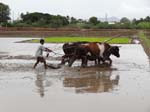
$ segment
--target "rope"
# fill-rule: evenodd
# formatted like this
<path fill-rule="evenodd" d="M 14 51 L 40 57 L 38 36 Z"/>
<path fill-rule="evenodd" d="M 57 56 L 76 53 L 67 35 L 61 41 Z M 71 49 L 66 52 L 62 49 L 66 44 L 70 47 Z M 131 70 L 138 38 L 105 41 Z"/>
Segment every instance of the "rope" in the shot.
<path fill-rule="evenodd" d="M 57 53 L 53 51 L 52 52 L 52 53 L 60 55 L 65 55 L 63 54 Z"/>
<path fill-rule="evenodd" d="M 115 35 L 111 38 L 109 39 L 104 41 L 103 43 L 105 43 L 112 40 L 113 39 L 118 38 L 116 37 L 120 36 L 120 34 L 116 34 L 118 35 Z"/>

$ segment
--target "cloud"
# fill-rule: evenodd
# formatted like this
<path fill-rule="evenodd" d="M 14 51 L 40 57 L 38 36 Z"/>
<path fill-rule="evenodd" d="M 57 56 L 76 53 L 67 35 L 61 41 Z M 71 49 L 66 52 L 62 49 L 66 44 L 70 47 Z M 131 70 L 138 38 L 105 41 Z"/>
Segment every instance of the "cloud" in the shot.
<path fill-rule="evenodd" d="M 86 17 L 86 19 L 92 16 L 95 16 L 99 18 L 102 17 L 104 17 L 106 13 L 107 13 L 109 17 L 111 16 L 115 16 L 121 18 L 121 17 L 136 18 L 144 17 L 148 15 L 150 15 L 150 7 L 149 9 L 150 4 L 150 0 L 1 0 L 1 2 L 3 2 L 9 5 L 14 14 L 16 18 L 21 12 L 25 13 L 26 12 L 43 12 L 57 15 L 58 14 L 66 16 L 67 15 L 85 19 Z"/>
<path fill-rule="evenodd" d="M 127 15 L 125 16 L 131 18 L 129 19 L 134 18 L 142 18 L 140 17 L 144 18 L 144 17 L 149 15 L 148 12 L 150 12 L 150 8 L 146 6 L 144 2 L 142 0 L 138 0 L 135 2 L 136 1 L 128 2 L 122 2 L 120 6 L 120 10 L 121 9 L 119 13 L 123 16 L 123 15 Z"/>
<path fill-rule="evenodd" d="M 150 0 L 143 0 L 143 2 L 144 2 L 146 6 L 150 7 Z"/>

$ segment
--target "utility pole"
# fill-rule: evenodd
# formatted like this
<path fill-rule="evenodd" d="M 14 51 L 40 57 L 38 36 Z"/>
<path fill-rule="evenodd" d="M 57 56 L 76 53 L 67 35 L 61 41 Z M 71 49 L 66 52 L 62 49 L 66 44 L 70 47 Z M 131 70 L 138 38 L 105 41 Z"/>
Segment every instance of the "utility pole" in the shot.
<path fill-rule="evenodd" d="M 18 16 L 17 20 L 20 20 L 21 16 L 20 12 L 18 12 Z"/>

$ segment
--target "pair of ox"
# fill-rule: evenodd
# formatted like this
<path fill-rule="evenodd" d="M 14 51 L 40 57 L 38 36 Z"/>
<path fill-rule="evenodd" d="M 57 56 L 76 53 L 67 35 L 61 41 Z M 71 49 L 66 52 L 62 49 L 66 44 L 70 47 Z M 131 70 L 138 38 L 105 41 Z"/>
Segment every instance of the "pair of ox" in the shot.
<path fill-rule="evenodd" d="M 72 43 L 65 43 L 63 46 L 63 50 L 65 54 L 62 58 L 61 64 L 65 64 L 67 61 L 70 68 L 72 65 L 75 61 L 75 60 L 80 59 L 82 60 L 81 66 L 83 67 L 87 66 L 87 64 L 88 60 L 95 61 L 95 64 L 100 64 L 101 60 L 103 63 L 107 60 L 108 60 L 110 65 L 112 64 L 112 60 L 110 59 L 110 55 L 113 55 L 117 57 L 120 57 L 119 51 L 119 47 L 117 46 L 111 46 L 110 44 L 106 43 L 90 42 L 92 43 L 86 42 L 76 42 Z"/>

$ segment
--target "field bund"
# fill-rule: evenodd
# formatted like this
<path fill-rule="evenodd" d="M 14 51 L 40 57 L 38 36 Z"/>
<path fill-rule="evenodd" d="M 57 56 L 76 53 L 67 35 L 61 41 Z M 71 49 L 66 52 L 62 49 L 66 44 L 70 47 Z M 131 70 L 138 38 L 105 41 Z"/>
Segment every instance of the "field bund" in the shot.
<path fill-rule="evenodd" d="M 40 28 L 24 27 L 20 27 L 14 28 L 16 27 L 10 28 L 6 28 L 8 27 L 2 28 L 1 26 L 0 31 L 0 37 L 49 37 L 54 36 L 52 37 L 57 36 L 67 36 L 72 37 L 76 36 L 85 37 L 103 37 L 101 36 L 108 37 L 114 36 L 123 37 L 131 37 L 135 35 L 138 35 L 138 32 L 142 30 L 131 29 L 74 29 L 58 28 Z M 146 34 L 149 34 L 150 30 L 143 30 Z"/>

